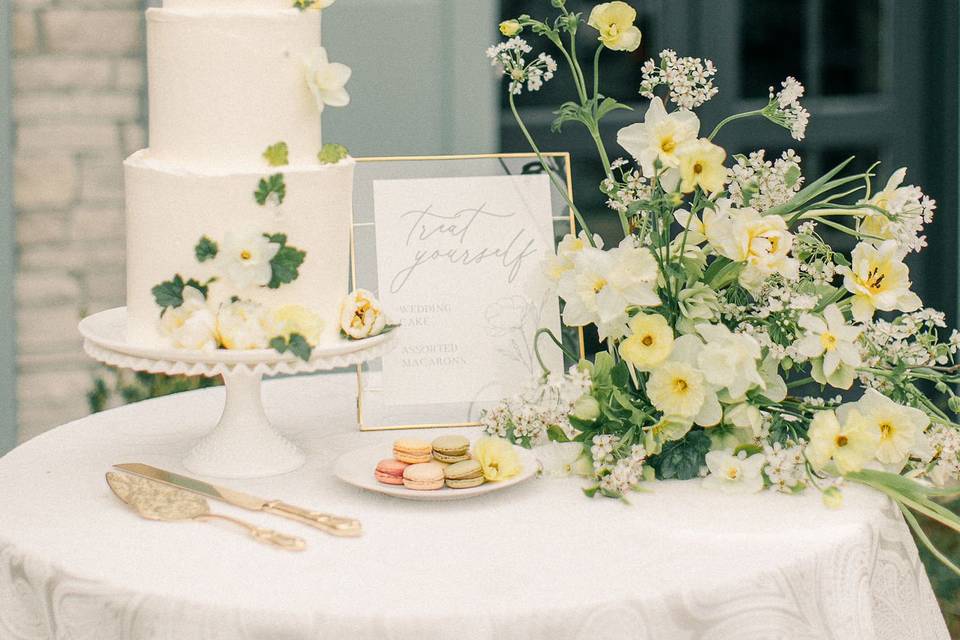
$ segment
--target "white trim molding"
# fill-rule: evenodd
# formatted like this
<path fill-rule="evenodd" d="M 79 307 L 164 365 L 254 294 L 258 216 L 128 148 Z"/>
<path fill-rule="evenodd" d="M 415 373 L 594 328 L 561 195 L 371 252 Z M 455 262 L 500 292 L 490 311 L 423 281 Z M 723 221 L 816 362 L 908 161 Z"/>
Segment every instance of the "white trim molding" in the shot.
<path fill-rule="evenodd" d="M 17 440 L 16 381 L 16 358 L 14 292 L 15 246 L 13 196 L 11 92 L 11 9 L 9 0 L 0 0 L 0 455 L 13 448 Z"/>

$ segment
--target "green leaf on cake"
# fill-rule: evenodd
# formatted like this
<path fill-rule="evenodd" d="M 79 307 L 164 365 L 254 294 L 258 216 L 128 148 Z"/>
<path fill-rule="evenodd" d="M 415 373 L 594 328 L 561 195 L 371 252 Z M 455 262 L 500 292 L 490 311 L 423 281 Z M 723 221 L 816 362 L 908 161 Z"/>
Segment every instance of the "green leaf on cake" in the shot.
<path fill-rule="evenodd" d="M 158 306 L 164 311 L 168 308 L 177 308 L 183 305 L 184 301 L 183 294 L 184 287 L 192 287 L 196 289 L 206 298 L 208 291 L 208 286 L 212 280 L 204 284 L 192 278 L 186 281 L 184 281 L 181 275 L 177 274 L 170 280 L 153 287 L 151 291 Z"/>
<path fill-rule="evenodd" d="M 273 204 L 282 204 L 286 196 L 286 187 L 283 174 L 275 174 L 267 178 L 263 178 L 259 181 L 258 190 L 254 193 L 256 201 L 259 205 L 263 206 L 270 202 Z"/>
<path fill-rule="evenodd" d="M 284 166 L 289 164 L 289 149 L 286 142 L 281 141 L 273 145 L 269 146 L 263 154 L 264 158 L 271 167 Z"/>
<path fill-rule="evenodd" d="M 195 254 L 197 259 L 200 263 L 216 258 L 219 251 L 218 244 L 207 236 L 203 236 L 195 247 Z"/>
<path fill-rule="evenodd" d="M 318 155 L 318 160 L 323 164 L 335 164 L 348 157 L 349 152 L 345 146 L 338 144 L 331 143 L 327 144 L 324 144 Z"/>
<path fill-rule="evenodd" d="M 293 7 L 303 11 L 312 7 L 316 2 L 316 0 L 294 0 Z"/>
<path fill-rule="evenodd" d="M 278 336 L 270 340 L 269 345 L 271 348 L 282 354 L 288 351 L 304 361 L 308 361 L 312 353 L 312 348 L 305 338 L 301 334 L 293 333 L 287 338 L 282 336 Z"/>
<path fill-rule="evenodd" d="M 295 281 L 299 276 L 299 268 L 305 260 L 306 253 L 286 244 L 287 236 L 281 233 L 275 234 L 264 234 L 271 243 L 279 244 L 281 248 L 271 261 L 272 277 L 267 286 L 272 289 L 277 289 L 282 285 Z"/>

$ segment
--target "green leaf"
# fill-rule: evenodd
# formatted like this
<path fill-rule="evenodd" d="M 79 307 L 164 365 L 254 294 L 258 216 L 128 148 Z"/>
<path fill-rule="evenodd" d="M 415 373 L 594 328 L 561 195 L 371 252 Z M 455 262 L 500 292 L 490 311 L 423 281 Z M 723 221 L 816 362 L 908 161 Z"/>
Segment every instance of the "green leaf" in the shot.
<path fill-rule="evenodd" d="M 349 155 L 348 149 L 343 145 L 332 143 L 324 144 L 321 150 L 318 154 L 318 159 L 321 164 L 335 164 L 348 157 Z"/>
<path fill-rule="evenodd" d="M 271 167 L 284 166 L 289 164 L 289 149 L 286 142 L 280 141 L 268 147 L 263 154 L 264 158 Z"/>
<path fill-rule="evenodd" d="M 288 238 L 284 233 L 272 234 L 263 234 L 273 243 L 280 244 L 281 248 L 271 261 L 272 277 L 267 286 L 272 289 L 276 289 L 295 280 L 299 277 L 299 268 L 305 260 L 306 253 L 286 244 Z"/>
<path fill-rule="evenodd" d="M 551 126 L 551 131 L 555 133 L 562 132 L 563 125 L 567 122 L 575 121 L 580 122 L 586 125 L 588 121 L 585 117 L 582 106 L 574 102 L 565 102 L 554 114 L 557 116 Z"/>
<path fill-rule="evenodd" d="M 286 196 L 286 188 L 284 175 L 279 173 L 260 180 L 258 185 L 258 189 L 254 194 L 256 200 L 259 205 L 264 206 L 272 198 L 276 198 L 276 204 L 282 204 Z"/>
<path fill-rule="evenodd" d="M 547 434 L 550 441 L 565 443 L 570 441 L 566 434 L 559 426 L 555 425 L 550 425 L 547 429 Z"/>
<path fill-rule="evenodd" d="M 270 348 L 271 348 L 282 354 L 288 350 L 289 346 L 287 340 L 282 336 L 277 336 L 270 340 L 269 344 Z"/>
<path fill-rule="evenodd" d="M 594 368 L 592 378 L 594 384 L 601 386 L 609 386 L 611 383 L 611 377 L 614 366 L 614 362 L 612 356 L 608 353 L 603 351 L 596 354 L 594 364 Z"/>
<path fill-rule="evenodd" d="M 177 274 L 172 280 L 163 282 L 157 286 L 153 287 L 151 291 L 158 306 L 165 311 L 168 308 L 179 308 L 183 303 L 183 289 L 185 285 L 181 275 Z"/>
<path fill-rule="evenodd" d="M 788 188 L 792 188 L 797 182 L 801 176 L 801 172 L 800 168 L 796 165 L 791 165 L 788 169 L 784 176 L 785 183 Z"/>
<path fill-rule="evenodd" d="M 596 120 L 600 120 L 608 114 L 616 110 L 631 110 L 633 108 L 612 98 L 608 97 L 602 100 L 597 108 L 596 115 Z"/>
<path fill-rule="evenodd" d="M 304 11 L 312 7 L 316 2 L 316 0 L 294 0 L 293 7 L 299 9 L 300 11 Z"/>
<path fill-rule="evenodd" d="M 208 260 L 214 259 L 217 255 L 219 250 L 218 244 L 206 236 L 203 236 L 195 247 L 195 254 L 198 261 L 202 263 Z"/>
<path fill-rule="evenodd" d="M 310 358 L 312 352 L 312 348 L 307 341 L 301 334 L 294 333 L 289 336 L 289 350 L 300 359 L 307 362 Z"/>
<path fill-rule="evenodd" d="M 682 439 L 664 444 L 661 454 L 652 459 L 651 463 L 657 471 L 660 479 L 679 479 L 684 480 L 698 477 L 700 469 L 704 463 L 706 454 L 710 451 L 711 445 L 710 438 L 701 430 L 695 430 L 690 432 Z"/>

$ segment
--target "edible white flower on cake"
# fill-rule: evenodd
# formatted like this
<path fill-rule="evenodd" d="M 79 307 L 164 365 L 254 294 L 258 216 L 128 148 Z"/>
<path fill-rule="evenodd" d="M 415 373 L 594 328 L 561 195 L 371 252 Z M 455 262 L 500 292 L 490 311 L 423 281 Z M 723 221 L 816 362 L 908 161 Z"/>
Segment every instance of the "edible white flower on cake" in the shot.
<path fill-rule="evenodd" d="M 300 305 L 286 305 L 273 310 L 269 315 L 268 320 L 270 327 L 270 337 L 281 337 L 288 341 L 292 335 L 301 335 L 311 347 L 316 347 L 320 340 L 324 327 L 324 322 L 318 314 Z"/>
<path fill-rule="evenodd" d="M 670 357 L 661 365 L 652 371 L 646 385 L 646 391 L 651 403 L 667 417 L 671 419 L 680 419 L 708 427 L 719 423 L 722 416 L 722 410 L 718 400 L 715 387 L 711 385 L 698 365 L 698 355 L 703 349 L 704 343 L 698 336 L 686 335 L 676 339 Z"/>
<path fill-rule="evenodd" d="M 837 388 L 846 389 L 850 388 L 856 375 L 856 368 L 863 364 L 857 342 L 863 328 L 847 324 L 842 313 L 836 304 L 831 304 L 824 310 L 822 318 L 811 314 L 802 314 L 797 324 L 807 332 L 797 343 L 798 351 L 813 362 L 811 374 L 814 379 L 822 384 L 829 384 Z"/>
<path fill-rule="evenodd" d="M 933 456 L 924 432 L 931 422 L 925 413 L 915 408 L 901 405 L 873 389 L 867 389 L 864 394 L 857 402 L 845 404 L 837 409 L 837 418 L 843 422 L 849 412 L 856 410 L 879 435 L 879 442 L 876 449 L 876 459 L 895 473 L 899 473 L 912 454 Z"/>
<path fill-rule="evenodd" d="M 598 4 L 592 9 L 587 24 L 600 32 L 599 40 L 608 48 L 614 50 L 632 52 L 638 48 L 642 39 L 642 34 L 634 23 L 638 15 L 634 8 L 622 1 L 617 1 Z"/>
<path fill-rule="evenodd" d="M 684 142 L 677 150 L 678 165 L 680 177 L 679 189 L 683 193 L 692 193 L 698 185 L 704 192 L 711 193 L 722 191 L 727 180 L 727 170 L 723 163 L 726 158 L 726 153 L 724 149 L 703 138 Z"/>
<path fill-rule="evenodd" d="M 551 280 L 556 281 L 567 271 L 574 268 L 573 256 L 586 248 L 593 246 L 599 249 L 603 249 L 603 241 L 599 234 L 594 234 L 592 246 L 586 232 L 581 230 L 577 235 L 567 233 L 559 243 L 556 254 L 548 257 L 544 260 L 543 268 L 545 273 Z"/>
<path fill-rule="evenodd" d="M 648 371 L 662 364 L 669 356 L 673 348 L 674 338 L 673 332 L 666 319 L 662 315 L 640 313 L 629 321 L 630 334 L 619 346 L 619 352 L 622 358 L 640 371 Z"/>
<path fill-rule="evenodd" d="M 202 292 L 190 285 L 183 288 L 183 303 L 180 307 L 169 308 L 163 313 L 160 323 L 160 331 L 174 348 L 207 351 L 216 349 L 218 344 L 216 319 L 208 307 L 207 302 Z"/>
<path fill-rule="evenodd" d="M 813 467 L 819 471 L 825 469 L 830 461 L 834 463 L 838 472 L 844 474 L 860 470 L 875 457 L 880 439 L 880 431 L 855 408 L 851 408 L 844 413 L 844 418 L 842 424 L 835 412 L 831 410 L 818 412 L 811 421 L 808 433 L 809 443 L 806 449 L 807 458 Z"/>
<path fill-rule="evenodd" d="M 759 453 L 749 456 L 744 451 L 736 455 L 729 452 L 716 450 L 706 454 L 705 461 L 710 473 L 703 481 L 703 487 L 720 490 L 724 493 L 736 494 L 741 493 L 756 493 L 763 489 L 764 484 L 761 472 L 766 461 L 765 455 Z"/>
<path fill-rule="evenodd" d="M 237 301 L 222 305 L 217 315 L 217 328 L 221 343 L 225 349 L 238 350 L 263 349 L 268 347 L 269 339 L 274 336 L 269 335 L 269 320 L 266 308 L 257 303 L 249 301 Z"/>
<path fill-rule="evenodd" d="M 334 107 L 342 107 L 348 105 L 350 101 L 350 97 L 345 87 L 352 74 L 350 67 L 340 63 L 329 63 L 327 51 L 321 47 L 316 50 L 305 62 L 305 72 L 307 85 L 314 97 L 318 110 L 322 112 L 327 105 Z"/>
<path fill-rule="evenodd" d="M 754 387 L 765 388 L 766 384 L 758 369 L 758 365 L 762 352 L 760 344 L 751 336 L 732 332 L 725 325 L 703 323 L 696 326 L 697 331 L 707 343 L 697 354 L 697 364 L 708 382 L 717 388 L 726 388 L 727 392 L 735 402 L 743 398 L 748 390 Z"/>
<path fill-rule="evenodd" d="M 659 305 L 661 301 L 656 291 L 658 272 L 656 261 L 648 249 L 637 247 L 632 237 L 627 237 L 617 248 L 607 251 L 591 247 L 584 248 L 573 256 L 574 268 L 563 273 L 558 284 L 558 293 L 566 302 L 563 314 L 564 322 L 571 326 L 582 326 L 593 323 L 597 324 L 601 340 L 611 337 L 618 338 L 623 336 L 627 329 L 627 308 L 633 306 L 646 307 Z"/>
<path fill-rule="evenodd" d="M 387 319 L 379 302 L 371 292 L 363 289 L 357 289 L 343 299 L 340 308 L 340 328 L 349 337 L 355 339 L 361 339 L 378 335 L 386 328 Z"/>
<path fill-rule="evenodd" d="M 686 142 L 696 140 L 699 132 L 700 124 L 698 117 L 691 111 L 677 110 L 668 114 L 660 97 L 655 97 L 650 103 L 643 122 L 630 125 L 618 131 L 617 142 L 638 161 L 645 176 L 652 179 L 656 174 L 655 161 L 659 160 L 662 169 L 676 169 L 680 164 L 678 149 Z"/>
<path fill-rule="evenodd" d="M 266 236 L 259 232 L 243 233 L 231 231 L 226 234 L 216 259 L 218 271 L 238 289 L 257 286 L 265 286 L 271 281 L 272 275 L 271 261 L 281 249 L 281 245 L 270 241 Z"/>
<path fill-rule="evenodd" d="M 795 280 L 799 274 L 799 262 L 789 254 L 795 238 L 788 230 L 786 219 L 778 215 L 762 215 L 750 207 L 729 210 L 729 216 L 720 215 L 713 219 L 706 231 L 711 245 L 720 255 L 745 265 L 739 276 L 739 283 L 750 291 L 756 291 L 770 275 L 779 274 L 788 280 Z"/>
<path fill-rule="evenodd" d="M 851 307 L 854 319 L 860 322 L 869 322 L 876 311 L 888 311 L 897 310 L 905 312 L 915 311 L 923 305 L 920 298 L 910 290 L 909 269 L 899 257 L 897 243 L 891 240 L 886 240 L 877 248 L 866 242 L 859 243 L 852 252 L 852 267 L 840 266 L 836 271 L 844 276 L 844 286 L 853 296 Z"/>

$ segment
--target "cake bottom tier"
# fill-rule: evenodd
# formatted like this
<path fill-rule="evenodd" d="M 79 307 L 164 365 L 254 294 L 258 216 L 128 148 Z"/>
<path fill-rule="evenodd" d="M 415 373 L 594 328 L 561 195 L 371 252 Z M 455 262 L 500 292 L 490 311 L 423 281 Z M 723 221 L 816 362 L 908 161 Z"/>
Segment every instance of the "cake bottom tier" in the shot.
<path fill-rule="evenodd" d="M 215 315 L 222 306 L 238 300 L 255 302 L 272 311 L 288 305 L 299 305 L 319 314 L 323 322 L 320 343 L 328 344 L 336 340 L 339 332 L 338 307 L 348 288 L 354 164 L 351 158 L 334 165 L 309 165 L 266 168 L 261 172 L 223 173 L 188 171 L 152 161 L 147 150 L 135 154 L 125 162 L 127 209 L 127 269 L 128 341 L 153 345 L 170 344 L 168 332 L 161 330 L 161 305 L 153 289 L 167 282 L 166 292 L 176 294 L 178 275 L 181 282 L 194 281 L 206 286 L 207 306 Z"/>

